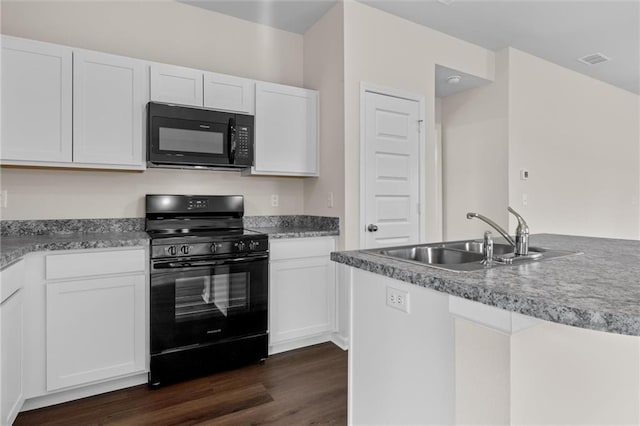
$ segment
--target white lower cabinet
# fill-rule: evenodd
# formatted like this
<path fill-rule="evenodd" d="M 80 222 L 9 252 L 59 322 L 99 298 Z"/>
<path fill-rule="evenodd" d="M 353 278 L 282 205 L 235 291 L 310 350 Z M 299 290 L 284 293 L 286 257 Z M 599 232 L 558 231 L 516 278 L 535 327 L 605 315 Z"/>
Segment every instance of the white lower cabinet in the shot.
<path fill-rule="evenodd" d="M 335 239 L 331 237 L 321 237 L 319 238 L 308 238 L 275 240 L 270 242 L 270 263 L 269 350 L 271 354 L 331 340 L 331 336 L 335 329 L 335 267 L 328 254 L 335 249 Z"/>
<path fill-rule="evenodd" d="M 145 366 L 145 277 L 141 275 L 78 280 L 48 283 L 46 287 L 46 332 L 47 336 L 46 351 L 47 378 L 46 383 L 48 391 L 79 385 L 144 370 Z"/>
<path fill-rule="evenodd" d="M 18 404 L 18 411 L 25 411 L 144 383 L 147 381 L 148 363 L 148 247 L 127 247 L 125 248 L 70 250 L 28 254 L 25 259 L 23 296 L 24 304 L 24 349 L 21 360 L 24 372 L 23 384 L 24 404 Z M 16 332 L 14 325 L 10 324 L 11 331 L 6 331 L 3 312 L 2 340 Z M 5 386 L 5 376 L 3 371 L 3 391 Z"/>
<path fill-rule="evenodd" d="M 12 424 L 21 408 L 24 400 L 23 362 L 24 320 L 24 311 L 22 281 L 23 260 L 17 264 L 11 266 L 0 273 L 0 286 L 2 286 L 3 299 L 0 308 L 1 337 L 0 342 L 1 353 L 0 374 L 1 379 L 0 400 L 0 425 Z M 14 291 L 5 298 L 5 288 L 10 288 Z"/>

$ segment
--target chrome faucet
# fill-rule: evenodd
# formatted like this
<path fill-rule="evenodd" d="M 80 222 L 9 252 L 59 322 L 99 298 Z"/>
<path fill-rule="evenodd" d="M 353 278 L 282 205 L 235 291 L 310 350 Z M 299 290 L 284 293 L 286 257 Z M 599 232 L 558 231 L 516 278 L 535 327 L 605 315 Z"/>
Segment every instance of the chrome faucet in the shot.
<path fill-rule="evenodd" d="M 490 219 L 478 213 L 470 212 L 466 214 L 467 219 L 477 218 L 483 221 L 492 227 L 502 235 L 508 242 L 508 243 L 514 247 L 514 252 L 516 256 L 521 256 L 528 255 L 529 247 L 529 228 L 525 220 L 512 208 L 508 206 L 508 211 L 515 216 L 518 221 L 518 225 L 516 229 L 516 236 L 515 240 L 500 226 Z"/>
<path fill-rule="evenodd" d="M 523 255 L 527 255 L 529 251 L 529 229 L 528 225 L 521 215 L 512 208 L 508 206 L 508 211 L 516 217 L 518 224 L 516 228 L 515 249 L 515 254 L 519 256 Z"/>

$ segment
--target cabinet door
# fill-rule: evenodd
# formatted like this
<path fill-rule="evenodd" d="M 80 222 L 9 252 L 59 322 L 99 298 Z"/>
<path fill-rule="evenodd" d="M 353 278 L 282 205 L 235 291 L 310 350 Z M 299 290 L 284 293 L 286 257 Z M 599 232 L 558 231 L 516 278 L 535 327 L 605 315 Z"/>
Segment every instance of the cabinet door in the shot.
<path fill-rule="evenodd" d="M 110 378 L 139 371 L 144 371 L 146 358 L 145 349 L 145 275 L 115 277 L 51 283 L 46 284 L 46 328 L 47 332 L 46 349 L 47 380 L 46 386 L 48 391 Z"/>
<path fill-rule="evenodd" d="M 269 83 L 257 82 L 256 87 L 255 136 L 255 166 L 253 172 L 257 174 L 312 176 L 318 176 L 318 95 L 316 91 Z"/>
<path fill-rule="evenodd" d="M 205 73 L 204 78 L 204 107 L 214 109 L 224 110 L 252 115 L 254 114 L 254 80 L 221 74 L 211 73 Z"/>
<path fill-rule="evenodd" d="M 150 97 L 152 101 L 194 106 L 199 107 L 203 106 L 203 71 L 176 66 L 156 64 L 150 66 L 150 74 L 151 90 Z"/>
<path fill-rule="evenodd" d="M 334 307 L 335 267 L 327 256 L 302 259 L 275 261 L 270 264 L 270 345 L 285 341 L 313 336 L 333 330 L 334 322 Z"/>
<path fill-rule="evenodd" d="M 72 158 L 72 54 L 71 48 L 10 37 L 2 36 L 2 129 L 1 160 L 10 160 L 58 162 L 70 162 Z"/>
<path fill-rule="evenodd" d="M 87 51 L 75 51 L 74 56 L 74 100 L 73 127 L 74 131 L 73 158 L 74 162 L 113 165 L 135 166 L 143 167 L 145 163 L 144 149 L 145 143 L 144 114 L 148 97 L 146 63 L 139 60 Z"/>
<path fill-rule="evenodd" d="M 21 408 L 24 401 L 23 384 L 23 291 L 18 290 L 0 305 L 1 339 L 1 368 L 0 372 L 1 386 L 0 424 L 5 425 L 12 424 Z"/>

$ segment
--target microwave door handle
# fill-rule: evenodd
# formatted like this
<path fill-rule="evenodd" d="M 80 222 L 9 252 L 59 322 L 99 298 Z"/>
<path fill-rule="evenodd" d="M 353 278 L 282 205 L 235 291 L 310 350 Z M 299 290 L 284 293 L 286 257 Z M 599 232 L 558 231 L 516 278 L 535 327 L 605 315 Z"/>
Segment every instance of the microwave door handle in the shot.
<path fill-rule="evenodd" d="M 229 164 L 234 164 L 235 162 L 236 140 L 236 136 L 235 119 L 230 117 L 228 125 L 228 135 L 227 139 L 228 147 L 228 154 Z"/>

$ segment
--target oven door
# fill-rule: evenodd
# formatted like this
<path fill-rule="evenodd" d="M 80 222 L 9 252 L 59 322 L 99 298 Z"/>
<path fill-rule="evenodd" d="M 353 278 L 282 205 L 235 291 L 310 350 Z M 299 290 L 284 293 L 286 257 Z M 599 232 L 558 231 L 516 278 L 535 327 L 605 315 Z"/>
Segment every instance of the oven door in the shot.
<path fill-rule="evenodd" d="M 267 332 L 268 278 L 268 254 L 249 257 L 220 259 L 154 260 L 152 264 L 150 305 L 151 327 L 151 353 L 155 354 L 168 350 L 187 346 L 220 341 Z"/>

